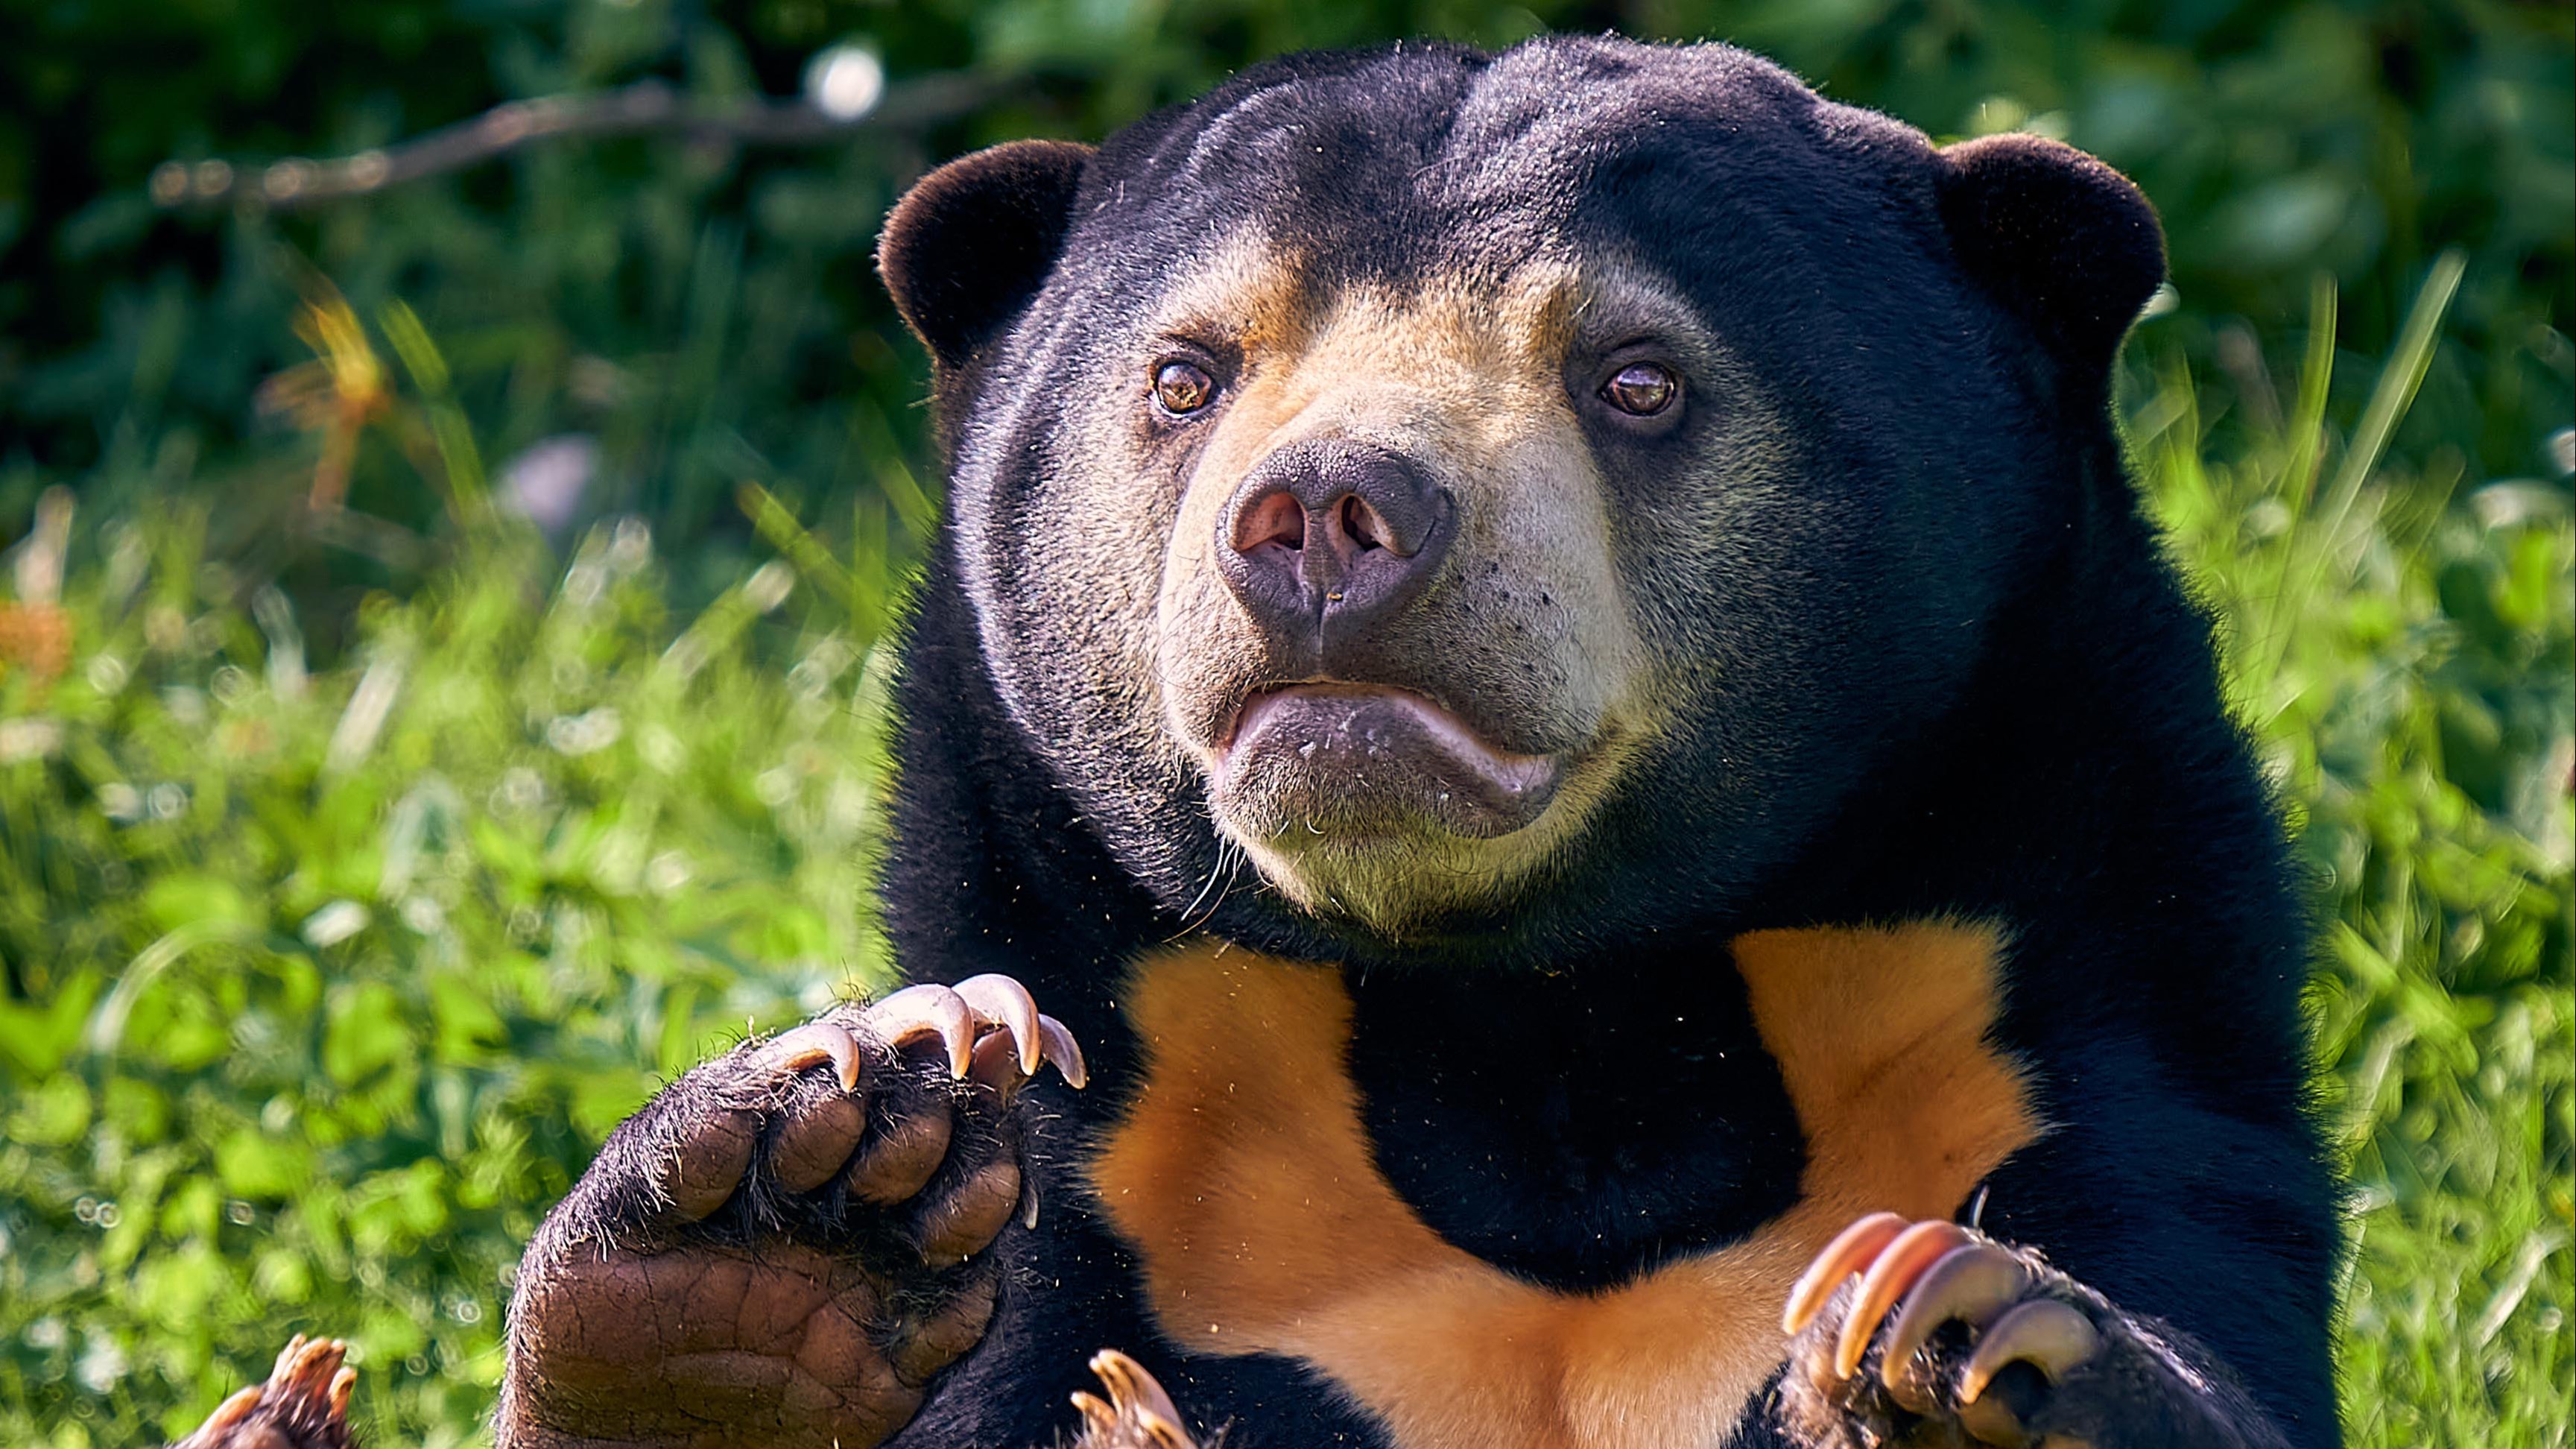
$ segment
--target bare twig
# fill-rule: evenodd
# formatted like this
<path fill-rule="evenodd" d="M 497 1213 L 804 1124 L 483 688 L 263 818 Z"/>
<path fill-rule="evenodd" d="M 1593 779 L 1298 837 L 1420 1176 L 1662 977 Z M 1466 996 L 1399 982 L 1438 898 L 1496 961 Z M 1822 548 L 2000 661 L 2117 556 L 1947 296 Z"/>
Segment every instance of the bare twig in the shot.
<path fill-rule="evenodd" d="M 598 94 L 549 97 L 506 103 L 474 118 L 396 145 L 334 159 L 289 158 L 239 166 L 219 159 L 164 162 L 150 176 L 150 195 L 165 209 L 233 201 L 293 211 L 380 192 L 397 185 L 482 164 L 543 140 L 669 135 L 740 145 L 795 146 L 825 143 L 870 129 L 917 129 L 966 115 L 992 98 L 1002 82 L 989 77 L 952 73 L 917 78 L 889 87 L 875 104 L 848 116 L 831 114 L 806 101 L 706 101 L 687 98 L 662 81 L 647 81 Z"/>

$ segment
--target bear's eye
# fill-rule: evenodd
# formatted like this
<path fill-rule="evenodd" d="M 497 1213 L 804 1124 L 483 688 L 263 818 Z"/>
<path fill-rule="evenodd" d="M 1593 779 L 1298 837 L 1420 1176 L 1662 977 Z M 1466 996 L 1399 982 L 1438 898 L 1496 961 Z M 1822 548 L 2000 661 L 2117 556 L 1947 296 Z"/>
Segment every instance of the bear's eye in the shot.
<path fill-rule="evenodd" d="M 1216 393 L 1216 383 L 1205 370 L 1188 361 L 1175 360 L 1162 363 L 1154 373 L 1153 396 L 1164 411 L 1177 415 L 1188 414 L 1204 408 Z"/>
<path fill-rule="evenodd" d="M 1638 417 L 1650 417 L 1661 413 L 1671 406 L 1679 391 L 1679 380 L 1670 369 L 1656 363 L 1638 362 L 1625 365 L 1602 385 L 1601 396 L 1619 411 Z"/>

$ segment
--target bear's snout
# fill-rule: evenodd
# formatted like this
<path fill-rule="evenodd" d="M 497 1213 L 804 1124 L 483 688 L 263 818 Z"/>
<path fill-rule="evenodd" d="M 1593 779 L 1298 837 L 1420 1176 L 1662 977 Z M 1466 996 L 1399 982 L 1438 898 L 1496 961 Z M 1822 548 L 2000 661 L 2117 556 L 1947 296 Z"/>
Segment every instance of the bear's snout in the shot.
<path fill-rule="evenodd" d="M 1312 439 L 1281 448 L 1245 476 L 1219 518 L 1215 557 L 1225 583 L 1282 659 L 1310 660 L 1318 671 L 1331 670 L 1333 645 L 1401 612 L 1439 571 L 1456 531 L 1454 500 L 1416 462 L 1389 448 L 1347 439 Z"/>

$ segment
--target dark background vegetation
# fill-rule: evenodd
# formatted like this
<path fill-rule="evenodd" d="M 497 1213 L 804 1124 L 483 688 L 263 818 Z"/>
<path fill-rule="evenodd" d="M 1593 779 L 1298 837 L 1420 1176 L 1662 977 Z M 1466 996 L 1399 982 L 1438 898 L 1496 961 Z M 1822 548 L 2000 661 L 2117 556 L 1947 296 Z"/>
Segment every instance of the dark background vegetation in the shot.
<path fill-rule="evenodd" d="M 2569 414 L 2576 184 L 2565 3 L 2304 3 L 1843 0 L 1517 7 L 1257 0 L 1158 3 L 776 0 L 748 4 L 614 3 L 8 0 L 0 97 L 0 528 L 23 528 L 39 478 L 75 474 L 112 505 L 158 490 L 156 448 L 182 447 L 226 497 L 230 530 L 265 531 L 298 495 L 282 479 L 226 475 L 257 423 L 251 389 L 306 353 L 289 331 L 297 265 L 327 273 L 364 313 L 399 295 L 447 349 L 459 392 L 496 457 L 568 429 L 605 440 L 590 513 L 638 509 L 668 529 L 744 531 L 731 486 L 758 471 L 815 500 L 848 496 L 891 449 L 919 458 L 919 360 L 870 275 L 869 248 L 885 207 L 930 160 L 1021 134 L 1090 137 L 1281 50 L 1432 33 L 1499 45 L 1545 28 L 1732 40 L 1777 57 L 1830 94 L 1883 108 L 1942 137 L 2025 127 L 2064 135 L 2131 173 L 2165 214 L 2182 310 L 2161 329 L 2228 388 L 2250 370 L 2240 318 L 2277 354 L 2299 341 L 2267 323 L 2305 316 L 2315 274 L 2338 278 L 2341 345 L 2366 357 L 2384 350 L 2434 253 L 2466 247 L 2467 277 L 2400 446 L 2455 454 L 2465 482 L 2546 472 L 2540 440 Z M 855 37 L 880 52 L 894 77 L 964 71 L 993 79 L 991 102 L 944 123 L 785 152 L 655 140 L 534 148 L 506 162 L 303 216 L 155 207 L 145 181 L 161 161 L 332 155 L 383 145 L 505 102 L 660 77 L 697 95 L 792 94 L 817 50 Z M 406 470 L 360 467 L 357 504 L 416 529 L 433 508 Z"/>
<path fill-rule="evenodd" d="M 1945 139 L 2016 128 L 2062 136 L 2128 171 L 2165 216 L 2175 281 L 2130 342 L 2121 395 L 2142 482 L 2225 625 L 2234 690 L 2300 822 L 2321 908 L 2320 1091 L 2357 1178 L 2346 1395 L 2356 1443 L 2566 1443 L 2576 1011 L 2570 985 L 2570 451 L 2576 380 L 2576 6 L 2550 2 L 1825 0 L 1509 7 L 1326 0 L 775 0 L 710 6 L 658 0 L 0 0 L 0 969 L 0 1441 L 78 1446 L 175 1433 L 298 1328 L 358 1339 L 364 1411 L 392 1442 L 469 1442 L 497 1377 L 496 1318 L 518 1242 L 617 1116 L 749 1018 L 774 1026 L 885 969 L 864 898 L 887 619 L 937 508 L 920 357 L 874 283 L 868 254 L 884 210 L 929 163 L 1017 135 L 1091 138 L 1277 51 L 1429 34 L 1500 45 L 1546 28 L 1733 40 Z M 661 81 L 697 103 L 795 98 L 816 55 L 845 44 L 878 54 L 896 87 L 964 76 L 918 118 L 803 147 L 739 146 L 704 133 L 534 144 L 490 164 L 307 210 L 156 202 L 157 167 L 361 153 L 517 101 Z"/>

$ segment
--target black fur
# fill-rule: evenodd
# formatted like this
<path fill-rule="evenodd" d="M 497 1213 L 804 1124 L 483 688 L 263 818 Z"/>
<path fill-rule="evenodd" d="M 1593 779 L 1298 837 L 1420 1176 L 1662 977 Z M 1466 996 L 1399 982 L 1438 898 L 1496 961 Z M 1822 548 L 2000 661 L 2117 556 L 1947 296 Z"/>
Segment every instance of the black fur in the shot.
<path fill-rule="evenodd" d="M 1492 57 L 1444 45 L 1281 60 L 1118 134 L 1093 155 L 943 174 L 907 204 L 887 242 L 887 277 L 932 348 L 963 501 L 917 596 L 899 692 L 898 832 L 882 889 L 900 960 L 917 980 L 1013 973 L 1092 1048 L 1096 1088 L 1080 1098 L 1047 1080 L 1023 1097 L 1047 1217 L 1003 1241 L 1012 1276 L 990 1338 L 950 1372 L 900 1446 L 1045 1443 L 1097 1346 L 1145 1354 L 1183 1406 L 1238 1447 L 1380 1442 L 1368 1421 L 1289 1363 L 1189 1357 L 1161 1339 L 1140 1302 L 1132 1257 L 1082 1205 L 1075 1154 L 1136 1070 L 1114 990 L 1134 953 L 1197 928 L 1294 957 L 1345 961 L 1358 1013 L 1352 1065 L 1386 1174 L 1430 1224 L 1487 1259 L 1544 1284 L 1590 1287 L 1746 1231 L 1790 1202 L 1804 1156 L 1778 1075 L 1760 1051 L 1722 943 L 1745 929 L 1954 916 L 2001 920 L 2013 933 L 2000 1042 L 2029 1064 L 2051 1133 L 1993 1176 L 1982 1223 L 1999 1240 L 2030 1243 L 2121 1312 L 2161 1320 L 2302 1449 L 2338 1442 L 2327 1342 L 2336 1202 L 2302 1092 L 2305 932 L 2275 808 L 2219 695 L 2207 620 L 2173 576 L 2122 470 L 2107 404 L 2107 363 L 2162 266 L 2153 217 L 2123 180 L 2066 149 L 2018 139 L 1937 152 L 1908 127 L 1818 97 L 1742 52 L 1563 39 Z M 1062 425 L 1056 382 L 1097 367 L 1200 242 L 1246 217 L 1315 248 L 1310 286 L 1503 266 L 1553 235 L 1640 261 L 1694 301 L 1795 446 L 1803 497 L 1754 518 L 1763 532 L 1687 604 L 1750 687 L 1712 691 L 1596 817 L 1580 849 L 1499 910 L 1392 939 L 1296 911 L 1222 851 L 1194 782 L 1147 773 L 1102 740 L 1061 655 L 995 648 L 1084 603 L 1050 596 L 1009 549 Z M 1602 441 L 1630 509 L 1651 511 L 1683 484 L 1652 446 Z M 1757 1413 L 1739 1443 L 1791 1442 Z"/>
<path fill-rule="evenodd" d="M 2084 371 L 2087 384 L 2097 383 L 2129 326 L 2165 274 L 2162 238 L 2153 216 L 2131 184 L 2097 159 L 2046 138 L 2011 133 L 1962 143 L 1943 154 L 1949 168 L 1939 182 L 1942 209 L 1964 266 L 2028 323 L 2052 352 Z"/>
<path fill-rule="evenodd" d="M 1090 148 L 1063 142 L 1025 141 L 992 148 L 942 171 L 906 196 L 889 217 L 880 241 L 878 264 L 906 322 L 923 339 L 942 368 L 956 368 L 1022 310 L 1056 261 L 1070 217 L 1072 198 Z"/>

